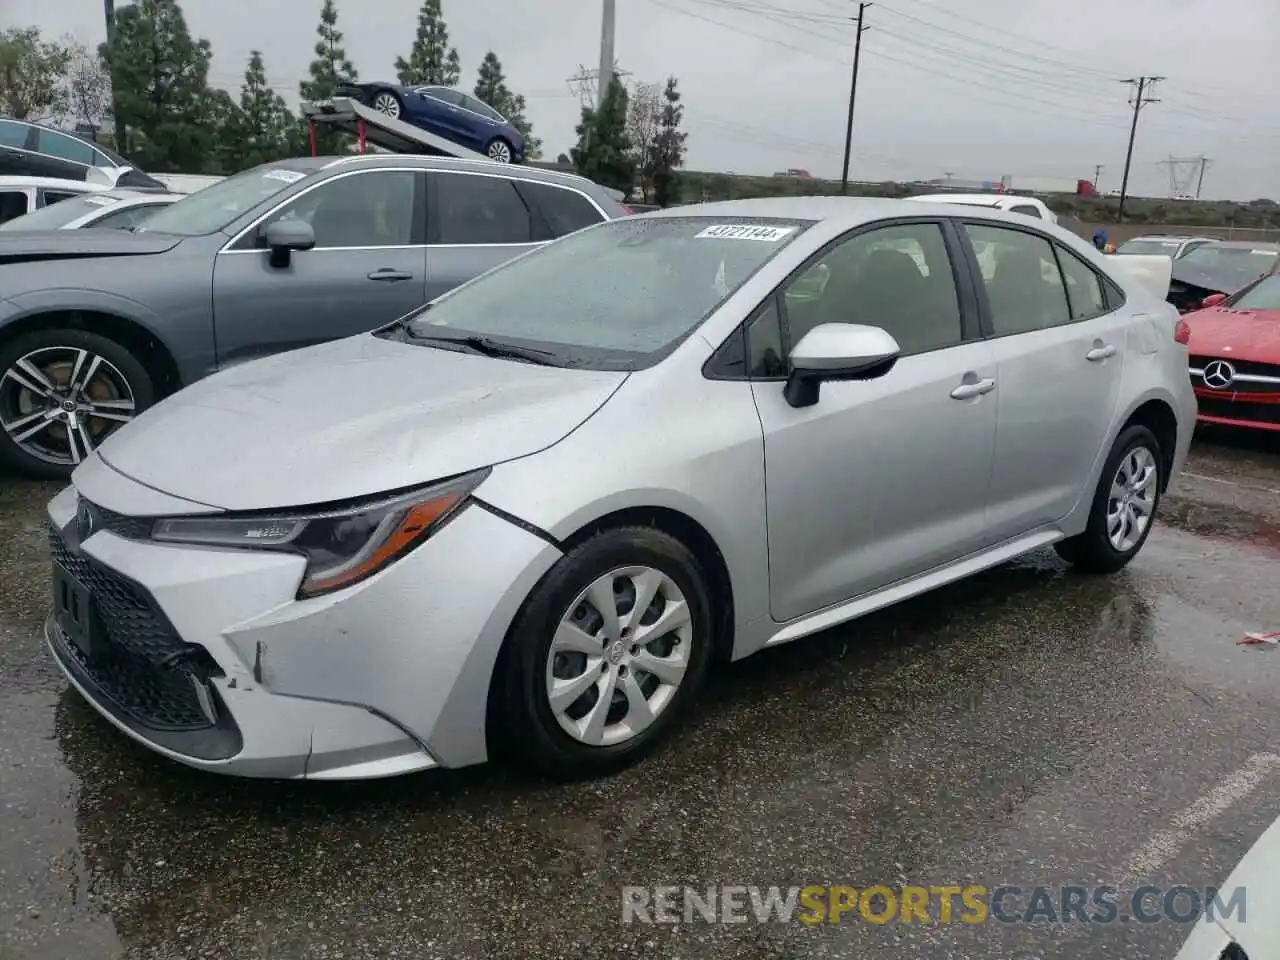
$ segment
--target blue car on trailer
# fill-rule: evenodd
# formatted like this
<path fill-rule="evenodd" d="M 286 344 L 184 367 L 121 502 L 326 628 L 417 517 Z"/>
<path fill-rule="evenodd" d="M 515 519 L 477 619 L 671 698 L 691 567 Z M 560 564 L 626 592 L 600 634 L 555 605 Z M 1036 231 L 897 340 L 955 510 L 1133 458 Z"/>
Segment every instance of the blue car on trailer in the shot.
<path fill-rule="evenodd" d="M 372 82 L 340 82 L 335 92 L 336 97 L 349 97 L 393 119 L 408 123 L 445 138 L 498 162 L 515 163 L 523 161 L 525 144 L 521 132 L 496 110 L 476 97 L 451 88 L 440 86 L 408 86 L 376 81 Z"/>

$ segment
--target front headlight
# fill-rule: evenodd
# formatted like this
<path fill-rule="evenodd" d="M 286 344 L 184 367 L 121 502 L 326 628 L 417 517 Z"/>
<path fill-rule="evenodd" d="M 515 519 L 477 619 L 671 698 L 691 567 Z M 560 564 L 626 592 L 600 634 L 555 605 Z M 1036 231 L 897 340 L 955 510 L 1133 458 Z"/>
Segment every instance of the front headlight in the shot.
<path fill-rule="evenodd" d="M 312 512 L 168 518 L 155 521 L 151 538 L 164 542 L 295 552 L 307 557 L 307 568 L 298 593 L 300 598 L 312 597 L 352 585 L 376 573 L 421 543 L 464 503 L 471 491 L 489 474 L 487 468 L 406 494 L 345 508 Z"/>

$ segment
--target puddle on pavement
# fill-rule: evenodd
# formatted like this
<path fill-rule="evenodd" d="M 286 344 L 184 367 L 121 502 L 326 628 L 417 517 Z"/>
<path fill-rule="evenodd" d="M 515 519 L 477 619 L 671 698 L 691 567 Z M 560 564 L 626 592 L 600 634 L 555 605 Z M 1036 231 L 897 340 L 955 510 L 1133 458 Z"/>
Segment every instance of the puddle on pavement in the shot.
<path fill-rule="evenodd" d="M 1161 505 L 1158 523 L 1201 536 L 1216 539 L 1246 542 L 1255 546 L 1280 552 L 1280 526 L 1231 505 L 1170 497 Z"/>

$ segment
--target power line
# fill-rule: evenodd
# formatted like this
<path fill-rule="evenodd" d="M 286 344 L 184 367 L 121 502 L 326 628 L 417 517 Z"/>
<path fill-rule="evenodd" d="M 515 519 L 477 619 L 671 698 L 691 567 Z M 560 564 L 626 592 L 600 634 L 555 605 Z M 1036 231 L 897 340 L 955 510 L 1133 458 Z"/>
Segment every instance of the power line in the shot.
<path fill-rule="evenodd" d="M 1133 101 L 1133 114 L 1123 175 L 1117 217 L 1117 222 L 1122 224 L 1127 193 L 1128 182 L 1139 115 L 1144 105 L 1160 101 L 1145 94 L 1158 82 L 1165 78 L 1154 76 L 1142 76 L 1136 79 L 1130 79 L 1122 82 L 1136 86 L 1136 92 Z"/>
<path fill-rule="evenodd" d="M 862 35 L 870 27 L 864 26 L 864 12 L 871 4 L 867 2 L 859 2 L 856 23 L 856 31 L 851 84 L 848 107 L 848 113 L 841 186 L 841 195 L 847 194 L 849 177 L 855 102 L 858 76 Z"/>

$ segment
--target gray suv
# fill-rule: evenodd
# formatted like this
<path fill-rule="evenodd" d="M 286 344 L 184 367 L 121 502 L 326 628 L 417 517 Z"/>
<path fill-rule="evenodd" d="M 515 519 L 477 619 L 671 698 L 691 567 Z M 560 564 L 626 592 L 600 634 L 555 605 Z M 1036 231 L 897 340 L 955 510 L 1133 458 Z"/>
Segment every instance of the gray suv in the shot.
<path fill-rule="evenodd" d="M 6 234 L 0 243 L 0 459 L 28 474 L 62 479 L 114 429 L 162 397 L 206 375 L 243 361 L 377 328 L 525 250 L 585 226 L 628 214 L 604 189 L 580 177 L 532 168 L 419 156 L 365 156 L 287 160 L 254 168 L 191 195 L 148 218 L 137 231 L 67 231 Z"/>

